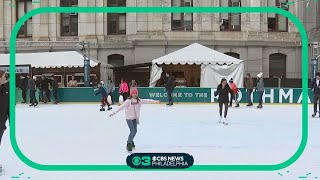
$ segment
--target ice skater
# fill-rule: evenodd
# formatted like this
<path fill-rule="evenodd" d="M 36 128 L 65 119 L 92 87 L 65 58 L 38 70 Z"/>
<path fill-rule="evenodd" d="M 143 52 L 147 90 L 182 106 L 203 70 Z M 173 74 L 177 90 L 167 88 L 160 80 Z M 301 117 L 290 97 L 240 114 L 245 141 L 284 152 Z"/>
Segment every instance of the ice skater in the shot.
<path fill-rule="evenodd" d="M 220 118 L 219 123 L 221 123 L 221 120 L 224 125 L 228 125 L 227 118 L 228 109 L 229 97 L 229 93 L 232 94 L 232 91 L 227 83 L 227 80 L 224 78 L 223 78 L 217 88 L 217 92 L 216 90 L 214 94 L 215 96 L 219 95 L 218 101 L 219 103 L 219 110 Z M 224 114 L 222 118 L 223 104 L 225 108 L 224 110 Z"/>
<path fill-rule="evenodd" d="M 317 110 L 318 102 L 320 99 L 320 73 L 318 73 L 320 72 L 316 73 L 316 78 L 312 81 L 311 90 L 313 91 L 314 97 L 314 114 L 313 112 L 312 117 L 315 117 L 318 111 Z M 320 104 L 319 106 L 319 114 L 320 112 Z M 319 116 L 320 118 L 320 113 Z"/>
<path fill-rule="evenodd" d="M 129 88 L 128 83 L 124 81 L 124 78 L 121 78 L 121 81 L 119 87 L 119 95 L 122 95 L 124 100 L 126 100 L 128 98 L 129 94 Z"/>
<path fill-rule="evenodd" d="M 9 89 L 7 85 L 8 85 L 7 82 L 8 84 L 4 71 L 0 70 L 0 146 L 1 144 L 1 140 L 4 133 L 6 129 L 6 122 L 9 117 Z M 2 170 L 2 168 L 0 164 L 0 173 Z M 2 155 L 1 157 L 3 157 Z"/>
<path fill-rule="evenodd" d="M 263 99 L 264 89 L 265 89 L 264 86 L 263 78 L 262 77 L 263 73 L 262 72 L 258 74 L 257 77 L 257 88 L 256 86 L 255 91 L 259 92 L 258 93 L 259 101 L 259 105 L 256 107 L 260 109 L 264 106 L 262 106 L 263 102 L 262 97 Z"/>
<path fill-rule="evenodd" d="M 250 73 L 247 73 L 246 76 L 245 81 L 245 85 L 247 92 L 247 102 L 248 102 L 247 106 L 249 107 L 253 105 L 251 98 L 251 95 L 253 91 L 253 80 Z"/>
<path fill-rule="evenodd" d="M 36 76 L 33 76 L 33 78 L 30 78 L 28 81 L 28 88 L 30 91 L 30 100 L 31 104 L 29 106 L 31 107 L 32 106 L 36 107 L 38 104 L 38 102 L 35 96 L 36 90 Z"/>
<path fill-rule="evenodd" d="M 137 132 L 137 126 L 139 123 L 140 113 L 140 109 L 142 104 L 158 104 L 161 102 L 160 101 L 148 99 L 140 99 L 138 96 L 138 89 L 132 89 L 130 93 L 130 97 L 114 112 L 110 115 L 110 117 L 114 116 L 117 113 L 124 109 L 125 109 L 126 119 L 128 126 L 130 130 L 130 133 L 128 137 L 127 143 L 127 147 L 126 147 L 128 152 L 132 152 L 132 149 L 136 147 L 133 140 Z"/>
<path fill-rule="evenodd" d="M 168 98 L 168 102 L 167 106 L 171 106 L 173 105 L 173 101 L 172 94 L 174 89 L 175 83 L 174 85 L 174 80 L 172 75 L 168 73 L 166 73 L 166 77 L 167 77 L 165 85 L 165 89 L 167 92 Z"/>
<path fill-rule="evenodd" d="M 239 107 L 239 103 L 237 99 L 238 98 L 238 94 L 239 90 L 234 82 L 232 78 L 229 80 L 230 85 L 229 85 L 232 92 L 230 99 L 230 102 L 229 107 L 232 107 L 232 101 L 234 100 L 236 104 L 235 108 L 236 107 Z"/>
<path fill-rule="evenodd" d="M 103 108 L 107 105 L 108 106 L 108 110 L 111 110 L 112 108 L 108 102 L 107 99 L 107 92 L 103 86 L 103 83 L 99 82 L 98 85 L 98 89 L 95 89 L 99 91 L 94 95 L 96 96 L 100 94 L 101 94 L 102 99 L 101 100 L 101 107 L 100 111 L 105 111 L 105 108 Z"/>

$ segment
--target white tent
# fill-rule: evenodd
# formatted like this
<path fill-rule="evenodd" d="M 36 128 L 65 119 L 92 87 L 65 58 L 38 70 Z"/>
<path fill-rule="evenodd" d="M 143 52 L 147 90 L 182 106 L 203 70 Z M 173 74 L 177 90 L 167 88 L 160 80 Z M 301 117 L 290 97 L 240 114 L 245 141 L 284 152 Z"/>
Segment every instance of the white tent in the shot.
<path fill-rule="evenodd" d="M 16 56 L 16 65 L 25 65 L 29 64 L 33 67 L 40 68 L 71 67 L 83 67 L 84 65 L 84 59 L 82 55 L 75 51 L 67 51 L 63 52 L 51 52 L 29 53 L 17 53 Z M 0 54 L 0 65 L 9 65 L 10 59 L 10 55 L 8 54 Z M 90 62 L 90 66 L 93 67 L 98 65 L 99 64 L 92 60 Z"/>
<path fill-rule="evenodd" d="M 243 87 L 243 81 L 244 67 L 243 60 L 238 59 L 219 52 L 205 46 L 195 43 L 186 47 L 174 52 L 164 56 L 156 59 L 152 61 L 152 69 L 150 79 L 150 87 L 155 87 L 156 83 L 161 77 L 162 70 L 161 65 L 164 64 L 168 65 L 171 64 L 177 65 L 178 64 L 184 65 L 188 64 L 190 65 L 194 64 L 201 65 L 201 74 L 200 87 L 207 87 L 216 88 L 220 82 L 222 78 L 226 78 L 228 80 L 233 78 L 235 83 L 240 87 Z"/>

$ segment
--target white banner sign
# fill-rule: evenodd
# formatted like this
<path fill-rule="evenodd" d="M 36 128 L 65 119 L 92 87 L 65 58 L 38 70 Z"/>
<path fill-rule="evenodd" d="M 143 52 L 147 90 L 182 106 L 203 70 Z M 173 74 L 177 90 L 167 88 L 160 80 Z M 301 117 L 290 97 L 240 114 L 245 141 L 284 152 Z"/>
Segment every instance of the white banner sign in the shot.
<path fill-rule="evenodd" d="M 30 73 L 30 67 L 28 66 L 16 66 L 16 73 L 19 74 L 26 74 Z M 5 71 L 7 73 L 11 72 L 10 71 L 10 68 L 8 67 L 0 67 L 0 70 Z"/>

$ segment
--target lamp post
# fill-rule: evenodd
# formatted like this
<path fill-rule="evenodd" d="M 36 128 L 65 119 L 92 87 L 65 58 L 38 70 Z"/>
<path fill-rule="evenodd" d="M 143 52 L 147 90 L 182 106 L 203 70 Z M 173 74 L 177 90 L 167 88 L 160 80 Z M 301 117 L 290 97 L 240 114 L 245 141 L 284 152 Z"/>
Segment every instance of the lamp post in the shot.
<path fill-rule="evenodd" d="M 318 47 L 319 49 L 319 44 L 318 42 L 314 42 L 312 45 L 312 53 L 313 55 L 311 61 L 311 62 L 312 78 L 314 79 L 318 70 L 318 60 L 319 54 Z"/>
<path fill-rule="evenodd" d="M 84 87 L 90 87 L 90 68 L 91 70 L 90 61 L 90 56 L 89 43 L 87 42 L 81 41 L 77 46 L 77 48 L 80 54 L 82 54 L 84 59 Z"/>

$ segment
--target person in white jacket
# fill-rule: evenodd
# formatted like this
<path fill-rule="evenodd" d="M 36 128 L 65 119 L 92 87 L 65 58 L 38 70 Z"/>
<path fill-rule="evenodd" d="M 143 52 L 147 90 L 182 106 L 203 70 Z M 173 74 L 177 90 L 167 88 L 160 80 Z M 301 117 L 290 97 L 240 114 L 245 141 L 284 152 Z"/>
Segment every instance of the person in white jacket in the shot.
<path fill-rule="evenodd" d="M 125 109 L 126 119 L 128 126 L 130 130 L 130 133 L 128 137 L 127 144 L 127 149 L 130 153 L 134 147 L 135 149 L 135 145 L 133 140 L 137 132 L 137 124 L 139 124 L 140 113 L 140 109 L 142 104 L 158 104 L 161 102 L 160 101 L 148 99 L 140 99 L 138 96 L 138 91 L 137 89 L 133 89 L 130 93 L 130 97 L 114 112 L 109 116 L 111 117 L 113 116 L 117 113 Z"/>

